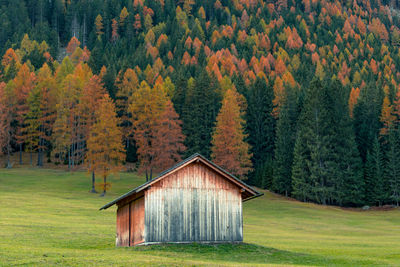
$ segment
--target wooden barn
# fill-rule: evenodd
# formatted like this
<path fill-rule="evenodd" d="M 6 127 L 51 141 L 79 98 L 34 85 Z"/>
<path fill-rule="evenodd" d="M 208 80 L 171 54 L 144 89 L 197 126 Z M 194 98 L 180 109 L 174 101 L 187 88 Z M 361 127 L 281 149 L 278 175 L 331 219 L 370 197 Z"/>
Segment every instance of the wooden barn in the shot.
<path fill-rule="evenodd" d="M 117 213 L 116 246 L 132 246 L 159 243 L 218 242 L 243 242 L 243 225 L 242 202 L 262 195 L 254 189 L 197 153 L 194 155 L 177 164 L 150 181 L 132 190 L 111 202 L 103 206 L 100 210 L 108 208 L 115 204 L 118 206 Z"/>

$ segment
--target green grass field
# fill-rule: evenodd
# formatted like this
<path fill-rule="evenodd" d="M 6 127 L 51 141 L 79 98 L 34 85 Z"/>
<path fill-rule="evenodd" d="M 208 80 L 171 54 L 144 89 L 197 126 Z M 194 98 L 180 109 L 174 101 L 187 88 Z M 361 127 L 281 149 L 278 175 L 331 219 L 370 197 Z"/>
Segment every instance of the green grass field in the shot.
<path fill-rule="evenodd" d="M 119 178 L 111 178 L 113 186 L 107 196 L 102 198 L 95 194 L 89 193 L 90 185 L 89 174 L 82 172 L 69 173 L 59 170 L 43 170 L 24 168 L 7 170 L 0 169 L 0 266 L 18 265 L 119 266 L 145 265 L 166 266 L 216 266 L 245 266 L 270 265 L 359 266 L 363 265 L 386 266 L 400 266 L 400 210 L 363 212 L 296 202 L 268 193 L 244 204 L 244 244 L 236 245 L 180 245 L 146 246 L 131 248 L 115 248 L 115 207 L 102 211 L 97 210 L 105 203 L 143 182 L 143 178 L 130 173 L 122 173 Z"/>

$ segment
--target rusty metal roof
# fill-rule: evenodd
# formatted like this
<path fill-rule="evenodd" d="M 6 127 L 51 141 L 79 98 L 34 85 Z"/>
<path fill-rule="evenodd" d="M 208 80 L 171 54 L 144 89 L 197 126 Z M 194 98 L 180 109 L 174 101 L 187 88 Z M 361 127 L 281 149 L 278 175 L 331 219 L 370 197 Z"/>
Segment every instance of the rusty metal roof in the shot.
<path fill-rule="evenodd" d="M 200 154 L 198 153 L 193 154 L 193 155 L 178 163 L 172 167 L 166 170 L 161 173 L 156 177 L 149 181 L 137 187 L 117 198 L 101 207 L 100 210 L 106 209 L 110 207 L 123 199 L 139 192 L 147 188 L 152 184 L 160 180 L 165 177 L 170 173 L 179 168 L 196 160 L 200 160 L 207 165 L 216 169 L 227 178 L 228 178 L 239 186 L 240 185 L 246 192 L 250 193 L 248 197 L 242 200 L 244 201 L 252 199 L 256 197 L 262 196 L 264 194 L 259 192 L 236 177 L 220 167 L 209 160 Z"/>

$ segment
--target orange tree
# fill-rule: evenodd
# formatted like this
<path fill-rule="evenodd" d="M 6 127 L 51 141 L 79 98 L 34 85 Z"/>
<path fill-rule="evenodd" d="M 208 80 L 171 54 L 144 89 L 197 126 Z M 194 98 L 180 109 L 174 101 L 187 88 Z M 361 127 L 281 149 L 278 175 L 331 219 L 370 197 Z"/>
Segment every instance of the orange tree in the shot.
<path fill-rule="evenodd" d="M 103 98 L 99 101 L 98 109 L 95 112 L 95 122 L 92 127 L 87 142 L 87 148 L 86 161 L 90 172 L 101 175 L 104 179 L 102 184 L 103 190 L 102 196 L 104 196 L 110 185 L 107 181 L 107 177 L 112 173 L 116 173 L 120 171 L 125 157 L 125 151 L 122 144 L 122 132 L 118 126 L 118 122 L 114 104 L 108 94 L 105 94 Z M 94 178 L 92 181 L 92 191 L 94 191 Z"/>
<path fill-rule="evenodd" d="M 234 87 L 227 90 L 223 99 L 221 109 L 218 115 L 215 129 L 212 138 L 212 157 L 213 161 L 233 174 L 238 176 L 242 179 L 244 179 L 246 174 L 250 171 L 252 166 L 250 158 L 251 158 L 250 148 L 249 144 L 245 141 L 246 135 L 244 131 L 245 122 L 243 118 L 244 113 L 243 108 L 243 98 Z"/>

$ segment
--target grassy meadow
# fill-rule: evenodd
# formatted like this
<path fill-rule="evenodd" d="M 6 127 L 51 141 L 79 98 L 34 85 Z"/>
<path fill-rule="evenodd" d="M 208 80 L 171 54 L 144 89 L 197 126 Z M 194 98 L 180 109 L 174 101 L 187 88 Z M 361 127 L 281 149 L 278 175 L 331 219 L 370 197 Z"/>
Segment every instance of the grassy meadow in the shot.
<path fill-rule="evenodd" d="M 89 193 L 90 185 L 90 176 L 84 172 L 67 172 L 62 170 L 42 169 L 25 167 L 8 170 L 0 168 L 0 266 L 30 265 L 105 266 L 246 266 L 268 265 L 343 266 L 400 266 L 400 210 L 380 211 L 362 211 L 321 206 L 297 202 L 266 192 L 264 196 L 244 203 L 244 243 L 237 245 L 226 244 L 222 245 L 179 245 L 147 246 L 131 248 L 115 248 L 115 207 L 102 211 L 98 210 L 102 205 L 143 182 L 144 178 L 131 173 L 123 173 L 118 177 L 111 177 L 112 188 L 105 197 Z"/>

